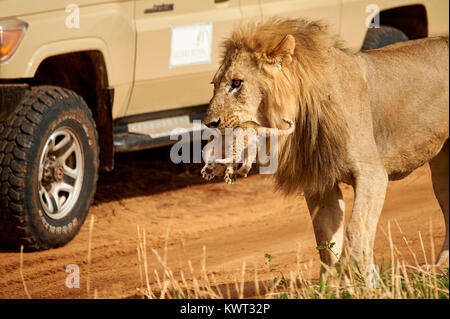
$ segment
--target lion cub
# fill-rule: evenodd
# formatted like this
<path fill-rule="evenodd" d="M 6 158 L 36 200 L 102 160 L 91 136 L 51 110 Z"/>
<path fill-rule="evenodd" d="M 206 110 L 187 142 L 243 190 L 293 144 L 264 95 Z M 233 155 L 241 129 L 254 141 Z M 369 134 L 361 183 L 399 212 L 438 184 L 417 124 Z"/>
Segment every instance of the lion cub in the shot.
<path fill-rule="evenodd" d="M 222 159 L 212 154 L 213 150 L 210 145 L 211 141 L 205 146 L 204 158 L 206 163 L 201 172 L 203 179 L 210 180 L 216 176 L 224 175 L 224 179 L 227 184 L 233 184 L 237 176 L 247 177 L 252 165 L 256 160 L 258 146 L 262 139 L 270 138 L 270 133 L 273 128 L 264 127 L 253 121 L 247 121 L 232 129 L 230 133 L 231 138 L 226 139 L 224 129 L 219 130 L 222 135 L 222 153 L 230 156 Z M 285 129 L 277 129 L 276 136 L 284 136 L 293 133 L 294 129 L 294 122 L 288 119 L 282 119 L 289 124 L 289 128 Z M 241 167 L 238 170 L 239 163 L 242 163 Z"/>

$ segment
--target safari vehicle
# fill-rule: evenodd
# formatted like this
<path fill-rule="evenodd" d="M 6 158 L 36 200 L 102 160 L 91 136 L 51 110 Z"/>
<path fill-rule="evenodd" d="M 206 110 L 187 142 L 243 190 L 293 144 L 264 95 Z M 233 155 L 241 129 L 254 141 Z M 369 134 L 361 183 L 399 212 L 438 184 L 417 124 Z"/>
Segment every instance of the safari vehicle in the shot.
<path fill-rule="evenodd" d="M 210 82 L 219 65 L 221 51 L 220 44 L 238 22 L 249 20 L 260 21 L 272 16 L 325 20 L 353 51 L 373 49 L 395 42 L 448 33 L 448 0 L 426 0 L 370 1 L 348 0 L 189 0 L 158 1 L 154 0 L 46 0 L 38 1 L 16 0 L 0 0 L 0 241 L 14 247 L 24 246 L 27 250 L 41 250 L 64 245 L 76 235 L 85 219 L 94 195 L 99 169 L 113 170 L 115 152 L 125 152 L 171 144 L 170 133 L 177 126 L 193 131 L 192 120 L 201 119 L 212 92 Z"/>

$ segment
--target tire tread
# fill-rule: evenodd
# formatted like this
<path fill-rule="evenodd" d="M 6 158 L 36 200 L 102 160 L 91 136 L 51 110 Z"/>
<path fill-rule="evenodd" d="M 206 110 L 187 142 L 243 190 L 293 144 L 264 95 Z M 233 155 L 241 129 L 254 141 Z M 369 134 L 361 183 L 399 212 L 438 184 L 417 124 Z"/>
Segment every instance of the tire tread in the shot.
<path fill-rule="evenodd" d="M 2 214 L 0 214 L 0 237 L 9 246 L 17 248 L 23 245 L 26 250 L 41 250 L 54 247 L 43 243 L 33 236 L 30 230 L 30 225 L 24 207 L 24 189 L 25 185 L 24 173 L 27 167 L 28 152 L 33 142 L 33 135 L 47 110 L 53 107 L 56 101 L 71 97 L 74 97 L 84 103 L 82 99 L 75 93 L 64 88 L 49 86 L 39 86 L 30 88 L 25 97 L 6 121 L 0 124 L 0 202 Z M 87 115 L 95 129 L 95 125 L 90 109 L 86 107 Z M 97 182 L 98 174 L 95 174 L 94 186 Z M 95 131 L 95 141 L 99 140 Z M 93 196 L 91 198 L 91 205 Z"/>
<path fill-rule="evenodd" d="M 371 28 L 367 30 L 367 33 L 362 46 L 361 50 L 364 51 L 380 48 L 388 44 L 383 43 L 382 39 L 383 40 L 389 39 L 390 43 L 391 44 L 396 42 L 407 41 L 408 37 L 400 30 L 396 28 L 390 26 L 384 25 L 379 26 L 381 27 L 375 28 Z"/>

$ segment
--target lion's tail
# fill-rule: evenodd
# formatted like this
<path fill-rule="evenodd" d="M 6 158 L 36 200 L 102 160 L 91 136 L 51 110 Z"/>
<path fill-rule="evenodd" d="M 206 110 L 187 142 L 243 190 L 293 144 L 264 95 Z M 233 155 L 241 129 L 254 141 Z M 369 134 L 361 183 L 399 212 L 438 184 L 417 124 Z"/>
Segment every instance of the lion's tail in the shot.
<path fill-rule="evenodd" d="M 287 129 L 280 129 L 278 130 L 278 134 L 279 136 L 283 136 L 291 134 L 294 132 L 295 128 L 294 122 L 292 120 L 284 118 L 283 121 L 284 121 L 289 124 L 289 128 Z"/>
<path fill-rule="evenodd" d="M 288 119 L 284 119 L 282 120 L 289 124 L 289 127 L 286 129 L 282 129 L 270 127 L 260 127 L 258 130 L 263 128 L 264 130 L 264 136 L 266 137 L 270 137 L 270 132 L 274 130 L 276 130 L 275 135 L 280 136 L 285 136 L 293 133 L 295 129 L 295 127 L 294 122 Z"/>
<path fill-rule="evenodd" d="M 295 129 L 295 125 L 293 121 L 285 118 L 282 120 L 289 124 L 289 128 L 285 129 L 278 129 L 277 127 L 275 134 L 278 136 L 285 136 L 293 133 Z M 270 132 L 275 129 L 275 128 L 265 128 L 265 137 L 270 137 Z"/>

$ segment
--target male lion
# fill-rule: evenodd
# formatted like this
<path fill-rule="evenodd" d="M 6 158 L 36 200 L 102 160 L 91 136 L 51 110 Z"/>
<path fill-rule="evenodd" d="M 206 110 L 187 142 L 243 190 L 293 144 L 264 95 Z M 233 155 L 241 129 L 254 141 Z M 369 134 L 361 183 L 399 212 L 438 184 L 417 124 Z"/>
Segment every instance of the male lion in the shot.
<path fill-rule="evenodd" d="M 448 183 L 449 161 L 449 37 L 429 38 L 395 44 L 384 48 L 353 54 L 345 50 L 336 36 L 329 33 L 326 26 L 318 22 L 274 19 L 264 23 L 248 25 L 237 30 L 224 42 L 225 54 L 222 63 L 213 80 L 214 93 L 204 119 L 206 126 L 223 128 L 229 115 L 238 117 L 241 123 L 254 119 L 266 127 L 280 127 L 284 118 L 295 119 L 295 133 L 279 139 L 279 158 L 278 169 L 275 175 L 278 186 L 288 194 L 303 191 L 311 214 L 317 243 L 334 242 L 333 251 L 321 250 L 320 257 L 325 264 L 334 265 L 347 253 L 364 264 L 372 262 L 373 246 L 377 225 L 384 201 L 388 180 L 401 179 L 429 161 L 434 191 L 445 217 L 446 235 L 437 263 L 447 262 L 449 251 L 449 202 Z M 344 203 L 338 183 L 343 182 L 353 186 L 355 197 L 352 213 L 344 240 Z"/>

